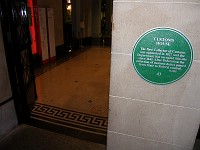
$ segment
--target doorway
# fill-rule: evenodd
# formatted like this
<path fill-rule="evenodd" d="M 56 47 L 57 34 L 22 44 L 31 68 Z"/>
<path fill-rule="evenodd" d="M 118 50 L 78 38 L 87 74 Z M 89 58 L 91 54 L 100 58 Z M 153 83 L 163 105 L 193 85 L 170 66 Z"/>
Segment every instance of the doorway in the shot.
<path fill-rule="evenodd" d="M 63 14 L 64 50 L 64 54 L 59 56 L 56 61 L 44 65 L 38 69 L 36 69 L 36 86 L 38 98 L 33 108 L 31 116 L 31 124 L 35 126 L 56 132 L 84 139 L 103 144 L 106 144 L 107 125 L 108 115 L 108 106 L 110 71 L 111 20 L 106 18 L 111 18 L 111 13 L 106 12 L 110 4 L 109 11 L 111 10 L 112 2 L 103 0 L 96 1 L 92 0 L 82 0 L 72 1 L 68 0 L 62 2 Z"/>

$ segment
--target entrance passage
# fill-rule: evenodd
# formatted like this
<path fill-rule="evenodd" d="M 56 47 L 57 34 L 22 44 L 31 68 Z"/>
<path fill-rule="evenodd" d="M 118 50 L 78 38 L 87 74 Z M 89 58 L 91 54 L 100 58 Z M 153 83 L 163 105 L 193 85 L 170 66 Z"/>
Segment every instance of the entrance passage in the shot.
<path fill-rule="evenodd" d="M 31 123 L 35 126 L 43 128 L 48 129 L 61 133 L 89 140 L 103 144 L 107 143 L 106 142 L 108 107 L 109 86 L 110 72 L 110 48 L 95 47 L 91 47 L 82 52 L 82 53 L 71 59 L 62 63 L 54 62 L 56 64 L 50 65 L 54 67 L 45 72 L 45 68 L 41 69 L 40 75 L 36 77 L 36 86 L 38 98 L 32 112 L 31 117 Z"/>

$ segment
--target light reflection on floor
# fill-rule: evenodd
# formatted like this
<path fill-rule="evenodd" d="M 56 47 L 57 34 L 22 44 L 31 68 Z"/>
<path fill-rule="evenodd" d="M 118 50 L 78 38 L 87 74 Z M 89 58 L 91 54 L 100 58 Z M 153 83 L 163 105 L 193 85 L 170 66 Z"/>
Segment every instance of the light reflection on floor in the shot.
<path fill-rule="evenodd" d="M 68 122 L 69 116 L 66 117 L 67 112 L 73 111 L 78 112 L 78 114 L 70 113 L 71 117 L 74 118 L 74 125 L 76 125 L 86 132 L 92 132 L 96 135 L 100 135 L 101 140 L 102 142 L 102 133 L 106 138 L 106 128 L 102 127 L 105 125 L 107 126 L 108 106 L 109 87 L 110 73 L 110 48 L 92 47 L 83 52 L 77 56 L 36 77 L 36 86 L 38 97 L 37 101 L 38 105 L 35 108 L 32 114 L 32 118 L 35 125 L 37 125 L 44 121 L 49 122 L 58 126 L 62 125 L 61 120 L 57 117 L 64 113 L 62 120 L 66 120 L 62 124 L 69 128 L 71 128 Z M 79 125 L 85 120 L 85 124 L 82 126 Z M 54 120 L 53 120 L 49 117 L 54 117 Z M 92 124 L 97 123 L 94 127 Z M 99 143 L 103 143 L 107 140 L 103 139 L 104 142 Z M 49 116 L 50 113 L 53 116 Z M 40 113 L 43 111 L 43 114 Z M 58 108 L 59 110 L 55 110 Z"/>
<path fill-rule="evenodd" d="M 91 48 L 86 51 L 82 53 L 74 58 L 52 69 L 41 75 L 36 78 L 36 86 L 38 97 L 37 102 L 55 106 L 68 109 L 82 112 L 89 113 L 106 117 L 108 114 L 108 106 L 109 84 L 110 62 L 110 48 Z"/>

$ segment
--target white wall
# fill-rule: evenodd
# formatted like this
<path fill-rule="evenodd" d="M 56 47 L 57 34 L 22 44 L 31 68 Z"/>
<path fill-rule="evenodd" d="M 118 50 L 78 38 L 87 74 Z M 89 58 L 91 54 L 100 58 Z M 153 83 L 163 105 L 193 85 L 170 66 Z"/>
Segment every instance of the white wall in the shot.
<path fill-rule="evenodd" d="M 113 20 L 114 24 L 112 34 L 112 51 L 110 88 L 109 111 L 108 133 L 107 150 L 187 150 L 192 150 L 200 122 L 200 100 L 200 53 L 199 49 L 200 45 L 200 0 L 145 0 L 141 1 L 129 0 L 114 0 L 113 11 Z M 143 80 L 137 73 L 133 67 L 132 62 L 132 53 L 133 47 L 138 38 L 146 31 L 156 27 L 169 27 L 177 29 L 186 35 L 190 41 L 193 47 L 194 57 L 193 63 L 188 73 L 181 79 L 173 83 L 165 85 L 156 85 Z"/>
<path fill-rule="evenodd" d="M 8 99 L 12 96 L 10 84 L 7 68 L 6 60 L 5 55 L 5 53 L 3 41 L 1 28 L 1 24 L 0 26 L 0 90 L 1 88 L 0 97 L 0 103 L 7 99 Z"/>
<path fill-rule="evenodd" d="M 1 25 L 0 23 L 0 105 L 0 138 L 1 138 L 7 133 L 15 127 L 18 125 L 16 124 L 18 124 L 15 110 L 13 100 L 10 101 L 6 103 L 2 103 L 4 102 L 11 98 L 12 98 L 12 94 L 10 84 L 7 67 L 5 56 L 5 52 L 4 47 L 2 34 Z"/>

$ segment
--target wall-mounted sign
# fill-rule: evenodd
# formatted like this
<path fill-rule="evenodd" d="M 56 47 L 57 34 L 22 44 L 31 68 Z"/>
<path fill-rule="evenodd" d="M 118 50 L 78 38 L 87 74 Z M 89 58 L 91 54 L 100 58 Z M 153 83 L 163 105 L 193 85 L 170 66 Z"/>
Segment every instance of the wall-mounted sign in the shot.
<path fill-rule="evenodd" d="M 156 28 L 148 31 L 143 34 L 137 41 L 133 49 L 132 58 L 132 62 L 135 69 L 140 76 L 145 80 L 154 84 L 167 84 L 172 83 L 178 80 L 184 76 L 189 70 L 193 60 L 193 52 L 191 44 L 184 34 L 179 31 L 175 29 L 169 28 Z"/>

